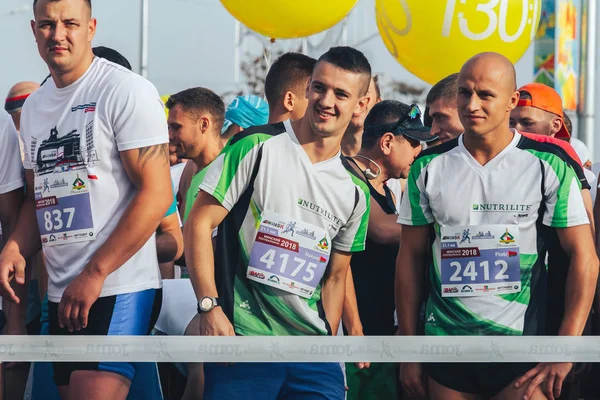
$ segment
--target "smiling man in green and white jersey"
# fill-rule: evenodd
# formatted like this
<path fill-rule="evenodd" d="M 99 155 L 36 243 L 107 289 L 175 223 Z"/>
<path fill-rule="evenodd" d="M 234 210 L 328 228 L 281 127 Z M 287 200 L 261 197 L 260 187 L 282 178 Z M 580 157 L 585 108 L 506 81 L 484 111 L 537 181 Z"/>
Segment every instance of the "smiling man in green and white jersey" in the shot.
<path fill-rule="evenodd" d="M 237 142 L 210 165 L 184 229 L 187 264 L 199 304 L 201 334 L 215 336 L 329 335 L 337 331 L 342 312 L 347 274 L 352 252 L 364 250 L 368 222 L 369 192 L 364 182 L 346 169 L 340 146 L 342 137 L 354 113 L 362 110 L 368 102 L 366 95 L 371 75 L 370 65 L 362 53 L 349 47 L 334 47 L 323 55 L 316 64 L 307 93 L 309 104 L 305 116 L 297 121 L 287 122 L 286 130 L 278 135 L 258 134 L 236 136 Z M 315 398 L 340 400 L 344 398 L 344 381 L 339 363 L 237 363 L 233 366 L 205 365 L 206 383 L 203 399 L 243 398 L 249 393 L 260 393 L 266 398 Z M 212 232 L 217 225 L 219 229 L 213 261 Z"/>
<path fill-rule="evenodd" d="M 422 153 L 412 166 L 398 221 L 403 225 L 403 239 L 397 265 L 397 301 L 400 334 L 416 335 L 424 270 L 432 225 L 435 231 L 425 326 L 425 335 L 544 335 L 547 272 L 544 263 L 550 234 L 555 228 L 562 246 L 571 258 L 567 283 L 566 312 L 558 335 L 581 335 L 592 303 L 598 272 L 598 262 L 577 176 L 556 146 L 537 142 L 509 129 L 509 118 L 519 99 L 513 65 L 503 56 L 493 53 L 484 53 L 474 57 L 463 66 L 458 81 L 457 108 L 466 133 L 457 138 Z M 485 363 L 481 364 L 425 364 L 429 379 L 429 394 L 432 399 L 467 399 L 485 396 L 494 399 L 552 399 L 560 395 L 562 382 L 572 367 L 571 363 L 514 364 Z M 420 364 L 402 364 L 401 379 L 409 394 L 424 395 Z"/>

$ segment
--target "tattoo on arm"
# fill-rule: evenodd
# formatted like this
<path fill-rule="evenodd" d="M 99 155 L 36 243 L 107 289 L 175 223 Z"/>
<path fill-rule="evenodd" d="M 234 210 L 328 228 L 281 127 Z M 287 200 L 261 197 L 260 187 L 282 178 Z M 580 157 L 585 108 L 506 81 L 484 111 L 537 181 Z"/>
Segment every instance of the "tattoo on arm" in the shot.
<path fill-rule="evenodd" d="M 138 163 L 142 163 L 142 168 L 144 168 L 147 162 L 155 158 L 162 159 L 167 165 L 170 163 L 169 158 L 168 144 L 162 144 L 158 145 L 143 147 L 138 149 Z"/>

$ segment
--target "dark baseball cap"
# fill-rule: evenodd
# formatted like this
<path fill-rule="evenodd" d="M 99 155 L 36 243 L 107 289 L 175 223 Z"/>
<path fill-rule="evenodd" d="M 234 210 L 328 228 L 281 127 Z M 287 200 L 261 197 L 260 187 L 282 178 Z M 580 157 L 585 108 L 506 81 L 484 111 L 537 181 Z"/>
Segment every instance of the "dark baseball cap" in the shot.
<path fill-rule="evenodd" d="M 402 135 L 408 138 L 421 142 L 431 142 L 437 140 L 437 136 L 431 135 L 431 128 L 424 126 L 421 118 L 422 114 L 417 104 L 410 105 L 410 106 L 395 100 L 385 100 L 376 104 L 366 117 L 363 135 L 375 137 L 384 135 L 389 132 L 395 135 Z M 393 122 L 383 124 L 377 123 L 384 120 L 388 121 L 392 120 Z"/>

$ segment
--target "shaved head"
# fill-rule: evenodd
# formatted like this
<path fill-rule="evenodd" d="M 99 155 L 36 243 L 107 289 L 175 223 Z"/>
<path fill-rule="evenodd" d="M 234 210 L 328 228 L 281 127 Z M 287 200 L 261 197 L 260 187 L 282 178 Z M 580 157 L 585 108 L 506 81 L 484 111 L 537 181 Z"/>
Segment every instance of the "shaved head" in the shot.
<path fill-rule="evenodd" d="M 511 61 L 501 54 L 492 52 L 486 52 L 475 55 L 464 64 L 459 75 L 459 80 L 461 74 L 476 71 L 484 75 L 495 75 L 502 84 L 511 92 L 517 91 L 516 71 Z"/>
<path fill-rule="evenodd" d="M 41 86 L 36 82 L 30 82 L 26 81 L 24 82 L 20 82 L 16 84 L 10 89 L 8 93 L 7 98 L 11 98 L 29 94 L 31 94 Z"/>
<path fill-rule="evenodd" d="M 19 82 L 10 89 L 7 95 L 4 108 L 12 117 L 14 124 L 18 131 L 20 131 L 20 124 L 21 110 L 26 99 L 30 94 L 37 90 L 40 86 L 37 82 Z"/>
<path fill-rule="evenodd" d="M 457 104 L 460 119 L 465 129 L 465 133 L 474 134 L 479 136 L 508 129 L 510 113 L 517 105 L 519 98 L 516 83 L 516 74 L 513 64 L 505 57 L 497 53 L 480 53 L 468 60 L 462 67 L 458 77 Z"/>

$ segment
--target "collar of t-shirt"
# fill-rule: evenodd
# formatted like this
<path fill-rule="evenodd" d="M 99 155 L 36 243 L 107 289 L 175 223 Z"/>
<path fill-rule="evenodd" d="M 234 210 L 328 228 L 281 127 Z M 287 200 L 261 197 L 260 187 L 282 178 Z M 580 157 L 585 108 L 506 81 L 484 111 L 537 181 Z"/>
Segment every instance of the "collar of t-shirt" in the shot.
<path fill-rule="evenodd" d="M 336 164 L 341 165 L 341 147 L 337 154 L 331 158 L 317 163 L 312 163 L 301 144 L 299 142 L 295 132 L 292 127 L 291 120 L 284 121 L 284 125 L 286 129 L 286 133 L 294 145 L 294 147 L 298 153 L 303 163 L 311 168 L 316 170 L 320 170 L 332 168 L 332 166 Z"/>

